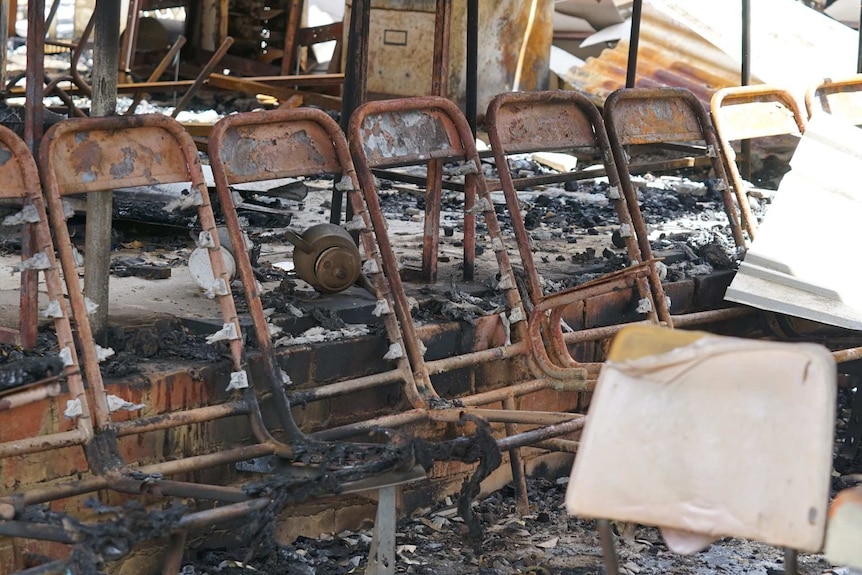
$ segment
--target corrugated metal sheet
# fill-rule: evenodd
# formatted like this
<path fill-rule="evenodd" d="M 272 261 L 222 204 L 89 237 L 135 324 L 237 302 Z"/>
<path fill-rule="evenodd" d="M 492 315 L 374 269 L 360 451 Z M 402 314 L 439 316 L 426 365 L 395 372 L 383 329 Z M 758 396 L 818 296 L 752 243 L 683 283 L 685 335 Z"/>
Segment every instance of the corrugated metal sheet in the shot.
<path fill-rule="evenodd" d="M 739 69 L 741 29 L 739 2 L 711 2 L 688 0 L 646 0 L 643 10 L 638 65 L 638 87 L 675 86 L 690 88 L 704 103 L 720 87 L 739 85 L 740 73 Z M 788 89 L 801 96 L 805 86 L 826 77 L 840 77 L 855 73 L 856 35 L 854 31 L 793 0 L 761 0 L 752 3 L 752 82 L 767 83 Z M 599 57 L 588 59 L 583 67 L 571 69 L 561 76 L 564 81 L 601 103 L 611 91 L 624 86 L 629 43 L 621 40 L 614 48 L 603 51 Z"/>
<path fill-rule="evenodd" d="M 739 84 L 740 73 L 738 63 L 688 28 L 673 20 L 646 3 L 643 8 L 638 60 L 638 87 L 678 86 L 688 88 L 702 100 L 706 102 L 714 91 L 720 88 Z M 587 59 L 583 67 L 571 69 L 560 77 L 568 84 L 591 97 L 597 104 L 601 104 L 610 93 L 625 86 L 626 68 L 629 46 L 628 41 L 619 41 L 615 47 L 604 50 L 599 57 Z"/>

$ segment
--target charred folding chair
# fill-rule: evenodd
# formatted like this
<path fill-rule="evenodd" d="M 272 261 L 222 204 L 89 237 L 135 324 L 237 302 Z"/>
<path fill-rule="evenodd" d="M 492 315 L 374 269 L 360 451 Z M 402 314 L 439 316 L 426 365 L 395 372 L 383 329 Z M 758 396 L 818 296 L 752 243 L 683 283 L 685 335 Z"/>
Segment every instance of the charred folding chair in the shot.
<path fill-rule="evenodd" d="M 5 219 L 4 225 L 24 224 L 24 232 L 34 238 L 33 255 L 18 265 L 19 271 L 27 269 L 43 274 L 49 302 L 41 314 L 52 320 L 57 338 L 58 353 L 23 360 L 2 366 L 0 370 L 0 400 L 2 419 L 0 426 L 0 456 L 10 468 L 17 463 L 27 466 L 26 455 L 54 451 L 66 454 L 72 448 L 90 449 L 93 437 L 93 428 L 68 310 L 42 196 L 38 171 L 32 156 L 23 141 L 7 128 L 0 126 L 0 198 L 13 198 L 23 200 L 23 210 Z M 4 494 L 0 500 L 0 535 L 25 537 L 38 531 L 18 519 L 30 502 L 26 497 Z M 59 416 L 65 411 L 66 418 Z"/>
<path fill-rule="evenodd" d="M 207 190 L 193 140 L 176 121 L 158 114 L 117 118 L 78 119 L 61 122 L 46 133 L 41 152 L 44 186 L 78 336 L 82 348 L 96 431 L 87 454 L 91 474 L 73 482 L 48 485 L 3 498 L 2 503 L 25 506 L 106 489 L 129 495 L 154 495 L 214 502 L 216 507 L 180 510 L 156 529 L 117 534 L 122 543 L 97 541 L 88 550 L 95 561 L 119 558 L 140 540 L 171 535 L 165 573 L 178 570 L 187 531 L 271 509 L 274 516 L 292 497 L 293 489 L 302 484 L 303 498 L 314 495 L 312 485 L 320 472 L 330 473 L 338 482 L 345 482 L 404 463 L 411 453 L 390 449 L 374 460 L 344 462 L 353 455 L 338 448 L 343 458 L 328 457 L 327 445 L 307 437 L 295 424 L 283 388 L 283 378 L 274 361 L 265 362 L 268 388 L 254 389 Z M 231 351 L 231 373 L 223 394 L 217 390 L 209 403 L 172 412 L 118 420 L 112 413 L 113 403 L 104 388 L 77 271 L 62 201 L 64 195 L 103 191 L 123 186 L 184 182 L 190 183 L 189 204 L 196 207 L 202 229 L 197 244 L 208 249 L 214 278 L 210 291 L 220 306 L 224 324 L 211 340 L 226 339 Z M 137 442 L 147 433 L 165 433 L 184 426 L 205 424 L 230 417 L 238 421 L 236 442 L 223 450 L 180 457 L 167 452 L 162 459 L 147 463 L 124 460 L 124 441 Z M 273 454 L 285 462 L 285 472 L 272 480 L 237 487 L 184 480 L 203 470 L 220 467 L 229 482 L 233 464 Z M 276 441 L 263 420 L 255 391 L 269 390 L 279 416 L 280 431 L 289 442 Z M 77 527 L 36 524 L 29 531 L 34 538 L 45 538 L 76 544 L 82 535 Z M 188 377 L 187 385 L 204 385 Z M 80 410 L 87 415 L 86 404 L 82 400 Z M 288 465 L 301 457 L 303 465 Z"/>
<path fill-rule="evenodd" d="M 532 253 L 530 238 L 520 214 L 518 190 L 535 185 L 563 182 L 597 176 L 594 171 L 565 173 L 513 178 L 507 155 L 551 151 L 565 151 L 580 157 L 600 157 L 609 182 L 608 194 L 620 221 L 619 232 L 625 243 L 629 266 L 639 266 L 641 257 L 625 198 L 620 192 L 619 178 L 600 112 L 588 98 L 572 90 L 541 92 L 500 94 L 491 101 L 486 116 L 487 129 L 507 207 L 509 211 L 522 265 L 526 276 L 530 307 L 549 312 L 553 319 L 544 326 L 538 321 L 531 322 L 531 337 L 537 342 L 541 341 L 540 329 L 546 332 L 555 361 L 539 345 L 535 346 L 537 363 L 550 375 L 558 374 L 560 366 L 576 366 L 568 351 L 566 341 L 588 342 L 592 331 L 597 339 L 607 336 L 606 330 L 592 330 L 588 327 L 563 335 L 560 318 L 566 306 L 559 303 L 567 297 L 560 293 L 546 294 Z M 629 307 L 650 321 L 669 321 L 667 308 L 655 308 L 647 277 L 637 277 L 637 297 Z M 579 301 L 585 299 L 587 289 L 599 294 L 603 284 L 608 292 L 616 287 L 607 283 L 613 275 L 600 282 L 574 288 Z M 656 274 L 654 261 L 650 261 L 644 273 Z"/>
<path fill-rule="evenodd" d="M 708 160 L 715 177 L 715 188 L 720 194 L 733 240 L 738 249 L 745 248 L 745 240 L 735 200 L 727 183 L 728 179 L 721 158 L 720 148 L 707 112 L 698 99 L 688 90 L 677 88 L 635 88 L 615 90 L 606 100 L 603 114 L 610 144 L 619 173 L 620 187 L 630 214 L 642 261 L 648 262 L 654 259 L 646 225 L 637 200 L 637 193 L 631 177 L 637 165 L 633 158 L 646 147 L 656 146 L 668 151 L 679 151 L 683 154 L 699 153 Z M 719 321 L 746 312 L 730 308 L 670 315 L 666 323 L 669 327 Z M 650 273 L 651 285 L 656 306 L 673 311 L 658 274 Z M 679 166 L 673 161 L 652 165 L 655 170 L 666 169 L 668 165 Z"/>
<path fill-rule="evenodd" d="M 844 78 L 826 79 L 821 83 L 811 86 L 805 95 L 805 103 L 809 119 L 819 110 L 845 119 L 854 125 L 858 126 L 862 125 L 862 73 Z"/>
<path fill-rule="evenodd" d="M 796 550 L 819 552 L 823 544 L 831 480 L 837 369 L 829 351 L 821 345 L 755 341 L 649 326 L 629 326 L 617 335 L 594 394 L 566 495 L 568 513 L 598 519 L 606 574 L 619 574 L 609 519 L 659 527 L 670 551 L 686 554 L 697 552 L 723 536 L 741 537 L 785 548 L 785 573 L 796 574 Z"/>
<path fill-rule="evenodd" d="M 534 359 L 546 349 L 538 329 L 527 329 L 531 322 L 541 323 L 551 301 L 560 309 L 590 295 L 576 290 L 559 294 L 560 299 L 541 302 L 529 317 L 525 313 L 485 179 L 482 174 L 474 140 L 464 117 L 451 101 L 436 97 L 417 97 L 406 99 L 367 103 L 356 110 L 349 128 L 349 142 L 382 261 L 382 270 L 391 288 L 396 314 L 412 369 L 418 382 L 432 393 L 434 402 L 419 407 L 429 408 L 428 417 L 438 421 L 449 421 L 463 413 L 469 413 L 492 422 L 506 423 L 509 436 L 496 441 L 501 449 L 510 449 L 513 474 L 523 489 L 523 472 L 517 447 L 529 445 L 546 449 L 571 451 L 576 447 L 571 441 L 547 439 L 578 430 L 581 416 L 573 413 L 518 410 L 526 395 L 551 390 L 574 392 L 589 390 L 601 364 L 547 364 L 553 376 L 538 367 Z M 481 215 L 487 228 L 497 267 L 497 288 L 505 294 L 507 307 L 501 316 L 508 339 L 493 342 L 485 349 L 473 350 L 438 359 L 426 359 L 423 339 L 413 320 L 398 265 L 387 231 L 387 224 L 379 202 L 374 170 L 421 164 L 429 159 L 447 162 L 450 170 L 465 177 L 465 237 L 474 229 L 476 216 Z M 506 371 L 496 389 L 439 400 L 431 377 L 464 368 Z M 631 286 L 643 269 L 638 268 L 609 280 L 615 286 L 584 286 L 586 290 Z M 577 393 L 567 396 L 563 392 L 560 405 L 572 405 Z M 515 436 L 514 424 L 537 426 Z M 501 402 L 503 410 L 479 408 Z M 465 254 L 465 266 L 471 264 L 469 254 Z M 524 493 L 522 508 L 527 505 Z"/>
<path fill-rule="evenodd" d="M 783 135 L 800 136 L 804 130 L 806 121 L 793 96 L 787 91 L 767 86 L 747 86 L 721 89 L 714 94 L 710 103 L 711 114 L 724 160 L 740 209 L 743 224 L 750 240 L 755 238 L 757 223 L 751 211 L 748 195 L 751 185 L 744 181 L 740 173 L 734 143 L 738 142 Z"/>

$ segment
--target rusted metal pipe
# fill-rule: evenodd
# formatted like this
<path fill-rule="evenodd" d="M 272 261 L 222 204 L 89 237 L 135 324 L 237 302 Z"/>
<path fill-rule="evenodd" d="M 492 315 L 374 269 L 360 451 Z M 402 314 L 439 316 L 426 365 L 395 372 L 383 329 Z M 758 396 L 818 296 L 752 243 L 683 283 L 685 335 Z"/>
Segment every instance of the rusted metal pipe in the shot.
<path fill-rule="evenodd" d="M 177 575 L 180 571 L 187 538 L 187 530 L 178 530 L 170 535 L 162 568 L 162 575 Z"/>
<path fill-rule="evenodd" d="M 462 409 L 456 408 L 428 411 L 429 420 L 454 423 L 462 420 L 464 416 L 472 415 L 483 419 L 489 422 L 504 423 L 514 423 L 538 425 L 547 425 L 561 423 L 582 417 L 582 415 L 564 412 L 552 412 L 519 410 L 514 407 L 513 396 L 502 399 L 504 405 L 508 404 L 513 406 L 502 409 L 466 408 Z"/>
<path fill-rule="evenodd" d="M 152 418 L 134 419 L 113 423 L 118 436 L 138 435 L 144 433 L 211 421 L 228 417 L 243 415 L 247 415 L 251 412 L 248 404 L 242 400 L 197 408 L 166 414 Z"/>
<path fill-rule="evenodd" d="M 581 417 L 562 423 L 536 429 L 514 435 L 497 440 L 498 447 L 502 450 L 509 450 L 516 447 L 523 447 L 531 445 L 543 440 L 549 439 L 575 431 L 582 429 L 586 420 L 585 415 Z"/>
<path fill-rule="evenodd" d="M 272 502 L 267 499 L 257 498 L 249 501 L 227 505 L 208 510 L 186 514 L 176 524 L 176 529 L 195 529 L 212 525 L 216 523 L 225 522 L 245 517 L 252 513 L 260 511 L 266 508 Z"/>
<path fill-rule="evenodd" d="M 52 397 L 55 397 L 61 393 L 61 389 L 60 382 L 55 382 L 19 392 L 9 394 L 0 398 L 0 412 L 14 409 L 17 407 Z"/>
<path fill-rule="evenodd" d="M 168 52 L 154 69 L 145 83 L 153 83 L 159 80 L 166 70 L 169 65 L 176 59 L 181 49 L 187 41 L 185 36 L 180 35 L 171 47 Z M 131 103 L 125 114 L 129 115 L 134 114 L 143 97 L 144 93 L 143 89 L 134 93 Z"/>
<path fill-rule="evenodd" d="M 634 0 L 632 8 L 628 58 L 626 72 L 626 79 L 625 88 L 634 88 L 636 83 L 640 29 L 642 17 L 642 8 L 643 0 Z"/>
<path fill-rule="evenodd" d="M 171 117 L 176 118 L 180 112 L 186 109 L 192 99 L 203 85 L 207 78 L 225 55 L 234 42 L 233 37 L 227 36 L 222 42 L 219 47 L 209 60 L 200 71 L 196 77 L 193 84 L 185 93 L 172 112 Z"/>
<path fill-rule="evenodd" d="M 385 385 L 403 381 L 403 370 L 391 370 L 386 372 L 351 379 L 330 384 L 321 385 L 307 390 L 299 390 L 290 394 L 289 399 L 292 404 L 301 404 L 344 395 L 362 390 L 371 389 Z"/>
<path fill-rule="evenodd" d="M 47 541 L 51 541 L 66 544 L 73 544 L 77 541 L 76 537 L 61 526 L 50 525 L 23 521 L 0 521 L 0 535 L 11 537 L 17 537 Z"/>
<path fill-rule="evenodd" d="M 522 516 L 529 514 L 530 509 L 524 464 L 520 452 L 520 448 L 515 447 L 509 450 L 510 464 L 513 482 L 515 486 L 516 496 L 516 509 L 519 515 Z M 505 410 L 515 412 L 517 411 L 517 406 L 513 397 L 507 397 L 503 403 Z M 506 436 L 511 437 L 516 436 L 518 432 L 514 423 L 506 422 L 505 427 Z"/>

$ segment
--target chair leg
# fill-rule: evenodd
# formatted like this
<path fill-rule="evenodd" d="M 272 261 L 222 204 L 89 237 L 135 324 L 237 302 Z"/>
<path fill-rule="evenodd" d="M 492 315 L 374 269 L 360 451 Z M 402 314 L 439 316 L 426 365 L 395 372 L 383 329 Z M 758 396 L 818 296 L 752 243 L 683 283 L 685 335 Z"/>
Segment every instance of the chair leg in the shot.
<path fill-rule="evenodd" d="M 610 521 L 605 519 L 599 519 L 597 522 L 602 549 L 604 569 L 605 575 L 619 575 L 619 571 L 612 530 L 611 529 Z"/>
<path fill-rule="evenodd" d="M 796 549 L 785 548 L 784 553 L 785 575 L 798 575 L 798 557 Z"/>

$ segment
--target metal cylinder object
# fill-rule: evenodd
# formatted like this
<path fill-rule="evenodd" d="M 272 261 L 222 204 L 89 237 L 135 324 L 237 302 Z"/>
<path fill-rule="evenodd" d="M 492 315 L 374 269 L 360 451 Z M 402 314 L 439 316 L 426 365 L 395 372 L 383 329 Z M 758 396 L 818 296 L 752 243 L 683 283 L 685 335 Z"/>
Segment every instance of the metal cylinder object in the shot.
<path fill-rule="evenodd" d="M 320 223 L 309 228 L 300 236 L 292 232 L 286 232 L 287 239 L 294 244 L 293 260 L 297 275 L 312 286 L 316 290 L 323 293 L 337 293 L 345 290 L 358 281 L 361 271 L 361 255 L 351 235 L 343 227 L 330 223 Z"/>

